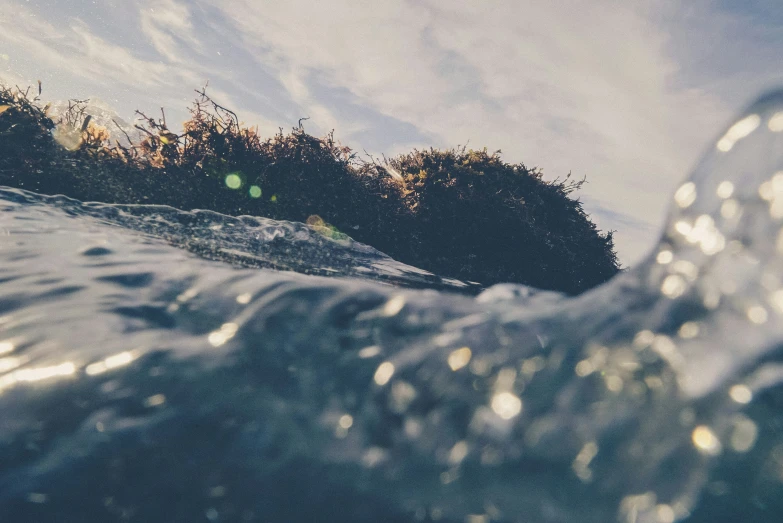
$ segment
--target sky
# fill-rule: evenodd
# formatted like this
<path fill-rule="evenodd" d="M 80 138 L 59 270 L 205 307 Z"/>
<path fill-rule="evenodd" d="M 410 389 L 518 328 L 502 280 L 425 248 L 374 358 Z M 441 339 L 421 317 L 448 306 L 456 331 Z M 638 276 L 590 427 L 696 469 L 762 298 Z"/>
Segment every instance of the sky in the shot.
<path fill-rule="evenodd" d="M 577 195 L 601 230 L 614 230 L 620 260 L 626 267 L 638 262 L 655 244 L 673 191 L 732 117 L 764 91 L 783 85 L 783 12 L 779 0 L 692 0 L 683 3 L 666 0 L 561 0 L 557 1 L 479 0 L 331 0 L 0 0 L 0 83 L 23 86 L 43 83 L 44 99 L 88 98 L 105 102 L 130 122 L 136 109 L 157 115 L 163 106 L 169 123 L 185 120 L 196 90 L 208 83 L 207 92 L 265 135 L 296 126 L 301 117 L 308 132 L 320 136 L 333 129 L 338 140 L 361 153 L 391 156 L 416 148 L 464 146 L 501 150 L 505 161 L 543 169 L 545 179 L 586 176 L 588 182 Z"/>

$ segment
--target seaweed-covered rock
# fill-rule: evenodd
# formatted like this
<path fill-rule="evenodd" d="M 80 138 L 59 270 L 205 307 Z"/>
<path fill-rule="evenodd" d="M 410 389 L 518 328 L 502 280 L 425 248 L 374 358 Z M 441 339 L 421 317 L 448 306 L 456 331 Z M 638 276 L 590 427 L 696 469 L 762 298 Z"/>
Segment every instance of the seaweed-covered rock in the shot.
<path fill-rule="evenodd" d="M 508 281 L 523 282 L 537 287 L 576 293 L 604 282 L 618 271 L 611 233 L 601 234 L 585 213 L 580 202 L 569 197 L 585 181 L 557 180 L 549 183 L 542 179 L 540 170 L 527 168 L 524 164 L 511 165 L 502 161 L 499 152 L 464 150 L 441 151 L 432 149 L 400 156 L 389 163 L 401 174 L 406 207 L 413 210 L 417 223 L 415 244 L 417 263 L 424 268 L 447 267 L 455 277 L 489 283 Z"/>
<path fill-rule="evenodd" d="M 253 215 L 308 223 L 325 234 L 347 234 L 400 260 L 443 275 L 488 284 L 510 281 L 575 294 L 604 282 L 619 270 L 611 233 L 600 233 L 577 201 L 569 196 L 584 183 L 569 180 L 543 181 L 540 170 L 504 163 L 499 154 L 464 149 L 415 151 L 381 163 L 362 160 L 330 134 L 323 138 L 312 137 L 299 127 L 263 140 L 255 130 L 243 126 L 235 113 L 216 103 L 202 90 L 191 108 L 191 117 L 179 135 L 168 128 L 164 116 L 157 120 L 141 113 L 140 139 L 110 143 L 108 130 L 93 123 L 82 101 L 73 101 L 63 116 L 54 120 L 26 93 L 0 87 L 0 185 L 100 202 L 164 204 L 183 209 L 208 209 L 231 215 Z"/>

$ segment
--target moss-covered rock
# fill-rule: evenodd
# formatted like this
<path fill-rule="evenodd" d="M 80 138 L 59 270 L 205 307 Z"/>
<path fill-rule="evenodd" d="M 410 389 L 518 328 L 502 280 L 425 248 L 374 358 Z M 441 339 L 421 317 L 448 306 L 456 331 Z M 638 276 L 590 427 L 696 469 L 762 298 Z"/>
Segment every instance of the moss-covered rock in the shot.
<path fill-rule="evenodd" d="M 569 195 L 583 184 L 569 179 L 545 182 L 538 170 L 503 162 L 499 154 L 464 149 L 415 151 L 381 163 L 361 160 L 331 134 L 317 139 L 299 127 L 263 140 L 254 129 L 243 127 L 234 113 L 213 101 L 202 89 L 191 109 L 191 117 L 179 135 L 168 129 L 165 120 L 142 116 L 141 139 L 130 144 L 109 143 L 109 132 L 91 122 L 81 103 L 73 103 L 70 110 L 56 121 L 24 93 L 0 87 L 0 184 L 90 201 L 164 204 L 183 209 L 208 209 L 231 215 L 251 215 L 305 222 L 327 235 L 347 234 L 399 260 L 440 274 L 487 284 L 510 281 L 575 294 L 603 282 L 619 271 L 611 233 L 601 234 L 583 210 L 580 202 Z"/>

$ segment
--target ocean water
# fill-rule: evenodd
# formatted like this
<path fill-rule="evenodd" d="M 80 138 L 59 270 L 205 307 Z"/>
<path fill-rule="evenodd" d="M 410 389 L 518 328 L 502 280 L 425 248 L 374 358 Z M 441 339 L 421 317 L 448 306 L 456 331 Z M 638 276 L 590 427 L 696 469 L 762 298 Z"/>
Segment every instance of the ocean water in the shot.
<path fill-rule="evenodd" d="M 92 204 L 0 187 L 0 521 L 17 522 L 414 522 L 779 522 L 783 507 L 783 91 L 760 99 L 726 128 L 673 198 L 662 239 L 646 260 L 602 286 L 573 299 L 508 283 L 485 289 L 406 266 L 349 239 L 328 237 L 302 224 L 157 207 Z"/>

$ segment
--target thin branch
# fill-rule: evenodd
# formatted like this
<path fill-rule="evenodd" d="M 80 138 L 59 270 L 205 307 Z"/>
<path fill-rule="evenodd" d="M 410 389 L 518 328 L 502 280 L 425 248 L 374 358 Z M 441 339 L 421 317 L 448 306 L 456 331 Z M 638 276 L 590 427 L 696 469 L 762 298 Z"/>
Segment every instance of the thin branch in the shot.
<path fill-rule="evenodd" d="M 151 137 L 156 139 L 156 135 L 155 135 L 145 128 L 137 124 L 133 126 L 135 127 L 135 128 L 145 133 Z"/>
<path fill-rule="evenodd" d="M 128 140 L 129 144 L 133 145 L 133 143 L 126 131 L 115 121 L 117 120 L 112 119 L 112 121 L 119 130 L 123 133 L 127 140 Z"/>

